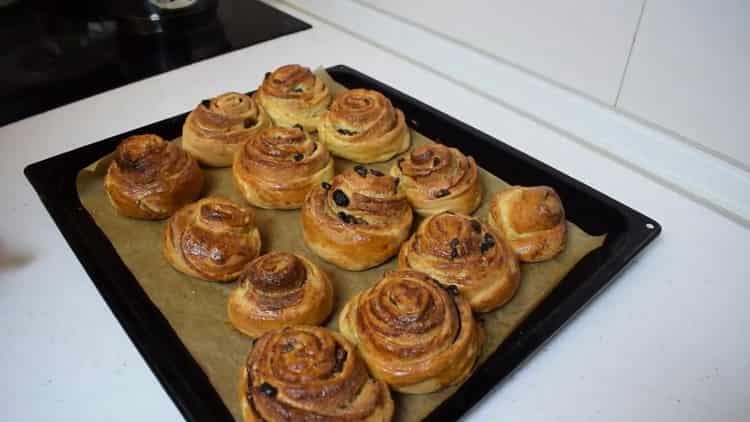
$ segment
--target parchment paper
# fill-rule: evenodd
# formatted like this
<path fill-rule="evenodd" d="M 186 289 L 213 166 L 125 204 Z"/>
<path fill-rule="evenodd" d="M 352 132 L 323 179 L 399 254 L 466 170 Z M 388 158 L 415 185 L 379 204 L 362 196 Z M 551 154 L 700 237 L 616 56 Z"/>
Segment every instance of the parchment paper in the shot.
<path fill-rule="evenodd" d="M 120 256 L 156 306 L 161 310 L 191 354 L 202 367 L 237 421 L 242 421 L 237 390 L 239 370 L 252 344 L 251 340 L 233 329 L 227 318 L 226 303 L 228 295 L 237 283 L 219 284 L 193 279 L 172 269 L 163 257 L 161 235 L 165 222 L 139 221 L 118 216 L 106 198 L 103 187 L 103 180 L 110 157 L 104 157 L 78 174 L 77 186 L 81 202 L 112 243 Z M 590 236 L 568 221 L 569 236 L 566 250 L 555 259 L 542 263 L 522 265 L 522 281 L 519 291 L 507 305 L 498 310 L 482 315 L 489 336 L 480 361 L 485 360 L 513 330 L 585 255 L 602 244 L 606 236 Z M 369 271 L 351 272 L 340 269 L 319 259 L 305 246 L 301 235 L 300 212 L 257 209 L 257 221 L 262 237 L 262 253 L 278 250 L 300 253 L 310 258 L 333 277 L 336 297 L 334 311 L 327 324 L 328 328 L 337 329 L 338 314 L 346 301 L 356 293 L 369 287 L 387 270 L 395 268 L 395 258 Z M 396 422 L 420 421 L 458 388 L 450 387 L 435 393 L 424 395 L 405 395 L 394 393 L 396 404 Z M 205 194 L 220 194 L 240 203 L 245 203 L 233 186 L 230 168 L 220 169 L 204 169 L 208 180 Z M 486 221 L 490 196 L 509 185 L 487 172 L 480 169 L 480 177 L 485 190 L 484 202 L 474 215 Z M 412 130 L 413 147 L 431 141 Z M 336 173 L 354 164 L 337 158 Z M 369 166 L 386 172 L 395 160 Z M 330 80 L 334 93 L 346 88 Z M 331 80 L 324 71 L 318 71 L 320 76 Z"/>

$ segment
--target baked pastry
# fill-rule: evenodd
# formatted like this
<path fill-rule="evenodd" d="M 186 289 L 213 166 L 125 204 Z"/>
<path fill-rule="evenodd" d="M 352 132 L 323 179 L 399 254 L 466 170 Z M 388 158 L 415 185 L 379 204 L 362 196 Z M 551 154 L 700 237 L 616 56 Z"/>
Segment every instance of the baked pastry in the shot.
<path fill-rule="evenodd" d="M 324 183 L 310 191 L 302 208 L 302 225 L 304 241 L 310 249 L 323 259 L 347 270 L 358 271 L 373 267 L 382 263 L 397 253 L 400 244 L 408 237 L 413 219 L 412 211 L 404 195 L 397 190 L 398 179 L 385 175 L 381 172 L 358 165 L 334 177 L 330 183 Z"/>
<path fill-rule="evenodd" d="M 430 393 L 447 386 L 463 382 L 471 373 L 481 352 L 485 339 L 484 329 L 474 318 L 470 304 L 453 288 L 451 293 L 443 288 L 426 274 L 411 270 L 394 270 L 389 272 L 372 288 L 356 295 L 346 304 L 339 317 L 339 329 L 344 336 L 357 345 L 372 374 L 399 392 L 415 394 Z"/>
<path fill-rule="evenodd" d="M 254 97 L 234 92 L 228 92 L 211 99 L 203 100 L 187 117 L 182 130 L 182 146 L 202 164 L 215 167 L 226 167 L 231 165 L 235 154 L 242 144 L 261 130 L 271 125 L 271 121 L 265 112 L 256 102 Z"/>
<path fill-rule="evenodd" d="M 352 344 L 339 334 L 324 328 L 308 326 L 295 326 L 269 332 L 256 341 L 241 371 L 240 398 L 244 422 L 319 421 L 350 421 L 387 422 L 391 420 L 394 412 L 394 404 L 386 384 L 371 377 L 366 366 Z"/>
<path fill-rule="evenodd" d="M 255 214 L 252 209 L 239 206 L 225 198 L 215 196 L 206 198 L 186 206 L 173 215 L 165 227 L 163 238 L 163 253 L 167 261 L 177 270 L 190 276 L 209 281 L 225 282 L 236 279 L 248 263 L 259 255 L 261 244 L 260 233 L 255 224 Z"/>
<path fill-rule="evenodd" d="M 399 256 L 399 268 L 409 268 L 427 273 L 444 286 L 455 286 L 468 300 L 473 310 L 480 312 L 487 312 L 497 308 L 509 301 L 515 293 L 520 283 L 520 270 L 517 258 L 505 241 L 495 231 L 469 216 L 451 213 L 441 213 L 427 218 L 420 225 L 413 236 L 403 244 Z"/>
<path fill-rule="evenodd" d="M 491 201 L 488 219 L 488 223 L 504 236 L 521 261 L 526 262 L 536 262 L 543 261 L 553 258 L 563 250 L 566 244 L 567 230 L 565 212 L 561 201 L 554 189 L 546 186 L 526 187 L 514 186 L 497 193 Z"/>
<path fill-rule="evenodd" d="M 232 171 L 235 184 L 249 203 L 262 208 L 289 209 L 300 208 L 308 191 L 322 182 L 331 179 L 334 175 L 334 161 L 325 146 L 312 140 L 309 135 L 298 127 L 292 128 L 271 127 L 261 131 L 240 148 L 235 158 Z"/>
<path fill-rule="evenodd" d="M 286 127 L 292 127 L 299 124 L 308 132 L 316 130 L 321 117 L 326 111 L 331 101 L 331 97 L 328 86 L 308 68 L 294 64 L 283 66 L 267 74 L 257 92 L 258 100 L 276 125 Z"/>
<path fill-rule="evenodd" d="M 155 134 L 134 135 L 124 140 L 116 149 L 114 159 L 108 168 L 104 181 L 105 190 L 110 201 L 114 207 L 121 215 L 133 218 L 154 220 L 167 218 L 184 205 L 195 200 L 200 194 L 204 181 L 203 173 L 191 156 L 174 144 L 168 142 Z"/>
<path fill-rule="evenodd" d="M 272 252 L 254 259 L 246 268 L 240 278 L 240 285 L 229 295 L 228 306 L 228 315 L 230 321 L 236 329 L 251 337 L 258 337 L 269 331 L 289 325 L 317 325 L 323 322 L 331 312 L 333 304 L 333 287 L 328 275 L 303 256 L 282 252 Z"/>
<path fill-rule="evenodd" d="M 377 91 L 362 89 L 353 89 L 338 94 L 330 106 L 329 110 L 321 120 L 318 130 L 320 139 L 334 155 L 360 163 L 369 163 L 386 161 L 408 149 L 410 145 L 410 132 L 405 123 L 404 115 L 401 110 L 394 108 L 390 100 Z"/>
<path fill-rule="evenodd" d="M 473 158 L 463 155 L 458 149 L 450 148 L 440 144 L 433 143 L 419 146 L 403 157 L 398 159 L 391 169 L 391 174 L 402 179 L 398 187 L 403 190 L 416 213 L 423 216 L 431 215 L 446 211 L 451 211 L 470 215 L 479 205 L 482 199 L 482 189 L 478 174 L 478 168 Z"/>

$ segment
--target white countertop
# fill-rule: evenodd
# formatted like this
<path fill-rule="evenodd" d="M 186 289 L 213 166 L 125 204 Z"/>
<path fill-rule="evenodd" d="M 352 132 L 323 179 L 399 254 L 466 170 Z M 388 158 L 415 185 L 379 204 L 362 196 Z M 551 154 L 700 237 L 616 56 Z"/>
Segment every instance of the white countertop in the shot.
<path fill-rule="evenodd" d="M 580 420 L 741 421 L 750 409 L 750 393 L 746 381 L 750 376 L 750 315 L 746 310 L 746 298 L 750 296 L 750 275 L 745 248 L 749 229 L 591 148 L 441 76 L 305 15 L 314 28 L 154 77 L 0 128 L 1 185 L 0 254 L 0 396 L 0 421 L 33 421 L 54 418 L 61 421 L 100 420 L 116 421 L 181 420 L 181 415 L 128 339 L 65 242 L 21 172 L 24 165 L 190 109 L 197 100 L 227 90 L 252 90 L 266 71 L 289 62 L 318 65 L 348 64 L 496 137 L 647 214 L 663 225 L 662 235 L 600 296 L 468 414 L 466 420 Z"/>

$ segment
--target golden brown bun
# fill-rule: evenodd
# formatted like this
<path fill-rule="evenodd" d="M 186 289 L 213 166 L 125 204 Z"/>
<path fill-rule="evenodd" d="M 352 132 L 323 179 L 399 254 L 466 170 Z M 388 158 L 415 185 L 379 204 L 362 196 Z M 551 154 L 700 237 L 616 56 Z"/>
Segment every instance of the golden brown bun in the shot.
<path fill-rule="evenodd" d="M 354 271 L 363 270 L 381 264 L 397 253 L 400 244 L 408 237 L 413 219 L 412 211 L 404 195 L 398 192 L 397 186 L 398 180 L 375 170 L 369 170 L 361 165 L 335 176 L 331 183 L 313 188 L 309 193 L 302 208 L 302 224 L 304 240 L 308 247 L 320 257 L 342 268 Z"/>
<path fill-rule="evenodd" d="M 188 275 L 208 281 L 226 282 L 236 279 L 248 263 L 259 255 L 261 244 L 260 234 L 255 224 L 255 214 L 252 209 L 239 206 L 224 197 L 206 197 L 195 203 L 186 206 L 173 215 L 165 227 L 163 253 L 168 262 L 176 269 Z"/>
<path fill-rule="evenodd" d="M 399 256 L 399 268 L 409 268 L 424 272 L 445 286 L 455 285 L 467 299 L 474 310 L 480 312 L 487 312 L 501 306 L 510 300 L 515 293 L 520 283 L 520 270 L 517 258 L 501 236 L 475 219 L 464 215 L 449 213 L 440 213 L 425 219 L 411 238 L 403 244 Z"/>
<path fill-rule="evenodd" d="M 231 166 L 234 155 L 241 145 L 261 130 L 271 125 L 271 121 L 263 109 L 256 103 L 255 98 L 239 93 L 229 92 L 208 100 L 203 100 L 188 116 L 183 126 L 182 135 L 182 147 L 201 163 L 209 166 L 220 167 Z"/>
<path fill-rule="evenodd" d="M 546 186 L 528 187 L 513 186 L 496 194 L 491 201 L 488 223 L 504 236 L 521 261 L 526 262 L 537 262 L 551 259 L 561 252 L 565 248 L 567 232 L 565 212 L 560 198 L 552 188 Z"/>
<path fill-rule="evenodd" d="M 203 186 L 204 176 L 194 159 L 175 144 L 167 142 L 159 136 L 150 134 L 132 136 L 124 140 L 116 149 L 114 159 L 108 168 L 104 183 L 105 190 L 110 201 L 114 207 L 121 215 L 133 218 L 154 220 L 167 218 L 184 205 L 195 200 L 199 196 Z"/>
<path fill-rule="evenodd" d="M 322 119 L 318 128 L 318 134 L 321 141 L 326 144 L 333 155 L 361 163 L 369 163 L 386 161 L 409 148 L 410 142 L 410 134 L 402 111 L 394 108 L 390 101 L 377 91 L 362 89 L 353 89 L 338 94 L 332 103 L 329 110 Z"/>
<path fill-rule="evenodd" d="M 308 132 L 316 130 L 321 117 L 326 111 L 331 101 L 331 96 L 327 85 L 307 68 L 295 64 L 283 66 L 267 74 L 257 93 L 258 100 L 277 126 L 292 127 L 299 124 Z"/>
<path fill-rule="evenodd" d="M 334 160 L 323 145 L 313 141 L 307 133 L 298 128 L 276 128 L 263 129 L 238 150 L 233 166 L 232 171 L 235 184 L 249 203 L 262 208 L 289 209 L 300 208 L 307 194 L 311 189 L 334 176 Z"/>
<path fill-rule="evenodd" d="M 397 391 L 414 394 L 430 393 L 447 386 L 461 383 L 470 375 L 481 352 L 485 339 L 484 330 L 474 318 L 470 304 L 456 291 L 449 293 L 426 274 L 411 270 L 395 270 L 389 272 L 373 287 L 355 296 L 346 304 L 339 317 L 339 327 L 343 335 L 356 344 L 374 376 L 388 384 Z"/>
<path fill-rule="evenodd" d="M 333 287 L 328 275 L 303 256 L 282 252 L 272 252 L 254 259 L 246 268 L 240 278 L 240 285 L 229 295 L 228 308 L 229 320 L 236 329 L 251 337 L 258 337 L 269 331 L 281 328 L 288 325 L 317 325 L 323 322 L 331 312 L 333 304 Z"/>
<path fill-rule="evenodd" d="M 423 216 L 433 215 L 445 211 L 449 211 L 466 214 L 470 214 L 480 205 L 482 198 L 482 190 L 478 175 L 477 166 L 473 158 L 463 155 L 459 150 L 439 144 L 425 144 L 414 149 L 396 162 L 390 171 L 392 175 L 401 179 L 399 187 L 404 192 L 417 213 Z"/>
<path fill-rule="evenodd" d="M 371 377 L 366 366 L 352 344 L 339 334 L 321 327 L 295 326 L 269 332 L 256 341 L 241 372 L 239 390 L 244 422 L 341 421 L 389 422 L 393 416 L 394 404 L 386 384 Z"/>

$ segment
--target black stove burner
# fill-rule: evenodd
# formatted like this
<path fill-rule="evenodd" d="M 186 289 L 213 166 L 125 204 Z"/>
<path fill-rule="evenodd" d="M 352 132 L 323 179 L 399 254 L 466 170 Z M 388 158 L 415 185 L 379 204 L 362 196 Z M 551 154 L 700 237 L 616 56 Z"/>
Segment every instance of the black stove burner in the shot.
<path fill-rule="evenodd" d="M 8 6 L 0 6 L 0 126 L 89 96 L 192 63 L 264 41 L 310 28 L 308 24 L 256 0 L 126 0 L 107 2 L 96 0 L 59 1 L 55 0 L 17 0 Z"/>

